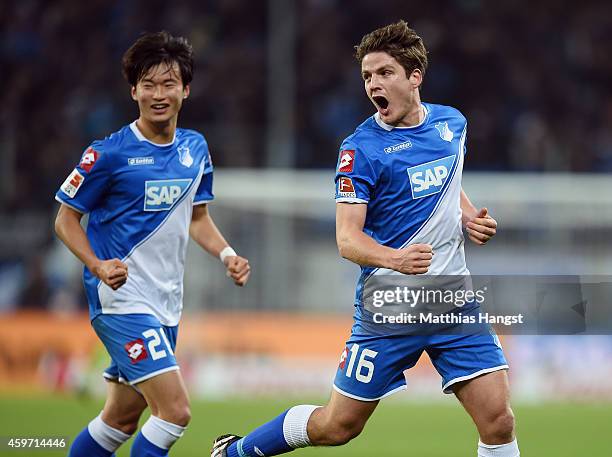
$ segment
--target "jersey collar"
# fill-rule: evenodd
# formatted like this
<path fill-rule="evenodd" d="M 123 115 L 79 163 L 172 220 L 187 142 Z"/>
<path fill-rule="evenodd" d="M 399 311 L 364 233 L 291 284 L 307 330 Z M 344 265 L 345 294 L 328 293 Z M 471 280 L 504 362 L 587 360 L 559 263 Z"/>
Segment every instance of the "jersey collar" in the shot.
<path fill-rule="evenodd" d="M 374 115 L 374 119 L 377 124 L 386 131 L 390 131 L 394 129 L 398 129 L 402 130 L 407 129 L 414 129 L 422 126 L 427 120 L 429 113 L 427 107 L 423 104 L 421 104 L 425 114 L 423 120 L 418 124 L 413 126 L 407 127 L 398 127 L 387 124 L 381 120 L 378 111 Z"/>
<path fill-rule="evenodd" d="M 142 133 L 137 126 L 137 121 L 133 121 L 130 125 L 131 130 L 139 141 L 144 141 L 158 147 L 165 147 L 170 146 L 175 143 L 176 137 L 176 130 L 174 136 L 171 142 L 165 144 L 161 144 L 155 143 L 147 139 Z"/>

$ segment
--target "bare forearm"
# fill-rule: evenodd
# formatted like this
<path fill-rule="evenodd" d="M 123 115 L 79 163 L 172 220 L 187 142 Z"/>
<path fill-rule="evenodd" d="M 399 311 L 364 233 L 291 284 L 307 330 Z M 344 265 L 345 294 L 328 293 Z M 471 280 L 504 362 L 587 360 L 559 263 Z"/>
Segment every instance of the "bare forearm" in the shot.
<path fill-rule="evenodd" d="M 472 203 L 465 192 L 464 192 L 462 188 L 460 199 L 460 205 L 462 213 L 462 223 L 464 227 L 467 223 L 467 222 L 474 218 L 478 211 L 478 210 Z"/>
<path fill-rule="evenodd" d="M 88 239 L 79 219 L 61 213 L 61 209 L 55 224 L 55 230 L 58 237 L 69 249 L 90 271 L 95 272 L 96 268 L 100 263 L 100 259 L 95 254 Z"/>
<path fill-rule="evenodd" d="M 214 257 L 218 257 L 222 250 L 229 245 L 210 216 L 207 214 L 200 217 L 196 220 L 192 221 L 190 228 L 190 234 L 193 240 L 206 251 Z"/>
<path fill-rule="evenodd" d="M 392 248 L 382 245 L 363 232 L 367 209 L 366 205 L 352 205 L 341 203 L 337 205 L 336 220 L 336 235 L 338 247 L 341 256 L 359 265 L 391 269 L 404 274 L 423 274 L 427 272 L 433 257 L 432 245 L 414 244 L 397 249 Z"/>
<path fill-rule="evenodd" d="M 382 245 L 366 234 L 361 231 L 353 231 L 347 234 L 340 234 L 337 240 L 339 252 L 342 257 L 355 263 L 362 266 L 370 266 L 382 268 L 392 268 L 392 258 L 396 250 Z"/>

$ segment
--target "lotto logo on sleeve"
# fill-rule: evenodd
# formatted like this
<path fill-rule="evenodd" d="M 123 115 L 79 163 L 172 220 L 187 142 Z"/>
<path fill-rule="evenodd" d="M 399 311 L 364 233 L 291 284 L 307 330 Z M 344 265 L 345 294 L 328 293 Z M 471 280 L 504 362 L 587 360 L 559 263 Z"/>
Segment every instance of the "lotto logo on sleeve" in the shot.
<path fill-rule="evenodd" d="M 77 169 L 74 169 L 70 175 L 66 179 L 62 185 L 61 188 L 62 191 L 71 198 L 74 198 L 78 191 L 84 180 L 83 174 L 82 176 Z"/>
<path fill-rule="evenodd" d="M 136 363 L 147 358 L 148 356 L 144 343 L 142 339 L 138 339 L 133 341 L 132 341 L 125 344 L 124 347 L 130 359 L 132 364 Z"/>
<path fill-rule="evenodd" d="M 406 169 L 409 177 L 412 194 L 413 199 L 423 198 L 440 192 L 449 176 L 455 159 L 453 155 L 429 162 L 413 167 Z"/>
<path fill-rule="evenodd" d="M 340 152 L 340 158 L 338 172 L 343 173 L 349 173 L 353 171 L 353 166 L 355 158 L 355 150 L 344 150 Z"/>
<path fill-rule="evenodd" d="M 190 185 L 193 179 L 174 179 L 172 180 L 157 180 L 145 182 L 145 194 L 144 211 L 169 211 L 174 205 L 183 195 Z"/>
<path fill-rule="evenodd" d="M 84 153 L 82 157 L 81 161 L 79 165 L 86 173 L 90 172 L 98 158 L 99 153 L 90 146 Z"/>
<path fill-rule="evenodd" d="M 345 177 L 340 177 L 338 181 L 338 196 L 346 198 L 356 198 L 356 194 L 354 186 L 351 178 Z"/>

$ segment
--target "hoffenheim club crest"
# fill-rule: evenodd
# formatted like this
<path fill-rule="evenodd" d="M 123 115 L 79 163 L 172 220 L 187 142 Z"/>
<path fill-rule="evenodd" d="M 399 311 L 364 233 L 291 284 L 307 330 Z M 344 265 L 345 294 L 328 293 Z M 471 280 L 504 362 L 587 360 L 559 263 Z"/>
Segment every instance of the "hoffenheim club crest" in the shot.
<path fill-rule="evenodd" d="M 448 124 L 447 122 L 438 122 L 435 126 L 435 127 L 439 132 L 441 139 L 442 139 L 448 142 L 451 142 L 454 137 L 454 133 L 449 129 Z"/>
<path fill-rule="evenodd" d="M 190 153 L 189 147 L 185 146 L 179 146 L 177 149 L 179 155 L 179 159 L 180 163 L 186 167 L 190 167 L 193 163 L 193 159 Z"/>

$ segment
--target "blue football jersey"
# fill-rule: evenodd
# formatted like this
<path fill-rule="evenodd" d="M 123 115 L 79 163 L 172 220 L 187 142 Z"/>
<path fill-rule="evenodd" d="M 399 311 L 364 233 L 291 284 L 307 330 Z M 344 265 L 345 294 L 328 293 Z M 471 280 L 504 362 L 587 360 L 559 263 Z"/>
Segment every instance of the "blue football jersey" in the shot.
<path fill-rule="evenodd" d="M 84 151 L 80 162 L 61 186 L 56 195 L 58 201 L 80 212 L 89 214 L 87 236 L 96 255 L 103 260 L 117 258 L 128 264 L 128 281 L 115 292 L 84 268 L 84 282 L 92 319 L 101 314 L 127 314 L 142 313 L 155 315 L 162 325 L 173 326 L 178 324 L 182 308 L 184 266 L 193 206 L 212 201 L 212 164 L 207 144 L 203 136 L 193 130 L 177 129 L 173 142 L 162 145 L 147 141 L 134 122 L 100 141 L 95 141 Z"/>
<path fill-rule="evenodd" d="M 468 275 L 463 248 L 462 215 L 460 204 L 460 197 L 466 135 L 466 119 L 459 111 L 451 107 L 424 103 L 425 116 L 421 124 L 411 127 L 393 127 L 382 122 L 377 113 L 361 124 L 341 145 L 336 176 L 336 202 L 368 204 L 364 232 L 381 244 L 396 249 L 423 242 L 432 245 L 435 254 L 427 275 Z M 367 281 L 374 275 L 391 275 L 400 273 L 382 268 L 362 267 L 356 294 L 357 318 L 363 305 L 362 292 Z"/>

